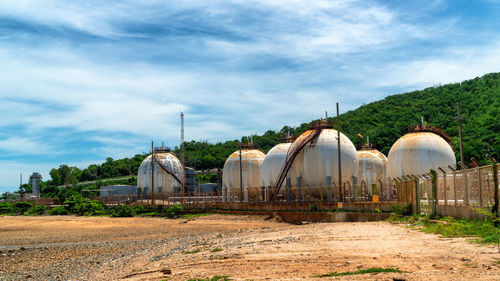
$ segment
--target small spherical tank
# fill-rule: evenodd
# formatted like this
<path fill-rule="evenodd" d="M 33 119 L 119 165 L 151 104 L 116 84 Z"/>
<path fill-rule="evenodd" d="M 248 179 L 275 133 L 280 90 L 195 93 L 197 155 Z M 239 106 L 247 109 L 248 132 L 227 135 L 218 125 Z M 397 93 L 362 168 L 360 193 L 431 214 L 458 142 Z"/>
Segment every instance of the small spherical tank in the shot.
<path fill-rule="evenodd" d="M 444 170 L 449 165 L 455 168 L 456 164 L 456 160 L 454 152 L 449 143 L 443 137 L 431 132 L 413 132 L 405 135 L 396 141 L 389 151 L 388 158 L 388 173 L 391 178 L 395 178 L 408 175 L 420 175 L 428 173 L 432 169 L 436 169 L 441 166 Z"/>
<path fill-rule="evenodd" d="M 308 187 L 315 188 L 329 186 L 334 186 L 338 184 L 338 133 L 336 129 L 324 128 L 316 138 L 302 149 L 295 159 L 288 173 L 287 177 L 291 182 L 292 186 L 296 186 L 299 184 L 303 187 Z M 341 161 L 341 179 L 343 183 L 348 181 L 352 183 L 352 180 L 356 170 L 358 162 L 357 152 L 352 142 L 344 134 L 340 133 Z M 298 137 L 292 145 L 290 149 L 291 150 L 310 134 L 314 131 L 308 130 Z"/>
<path fill-rule="evenodd" d="M 243 193 L 243 199 L 246 203 L 249 199 L 255 199 L 259 197 L 260 183 L 260 175 L 261 167 L 265 157 L 265 154 L 259 150 L 251 148 L 245 148 L 241 150 L 241 174 Z M 240 150 L 237 150 L 229 156 L 229 157 L 225 162 L 223 169 L 223 189 L 222 191 L 224 199 L 230 201 L 233 195 L 239 198 L 240 196 Z"/>
<path fill-rule="evenodd" d="M 368 147 L 358 151 L 358 165 L 357 178 L 358 184 L 366 186 L 367 192 L 372 193 L 372 184 L 380 185 L 380 181 L 384 185 L 388 182 L 387 169 L 387 157 L 382 153 L 376 149 Z"/>
<path fill-rule="evenodd" d="M 155 194 L 172 195 L 179 195 L 182 191 L 182 186 L 174 177 L 162 169 L 155 160 L 154 169 L 154 188 Z M 152 167 L 151 163 L 152 159 L 152 155 L 148 155 L 141 164 L 138 170 L 137 183 L 142 196 L 145 197 L 145 195 L 150 196 L 152 191 L 151 172 Z M 184 181 L 184 169 L 178 158 L 173 154 L 169 152 L 156 152 L 157 159 L 182 181 Z"/>

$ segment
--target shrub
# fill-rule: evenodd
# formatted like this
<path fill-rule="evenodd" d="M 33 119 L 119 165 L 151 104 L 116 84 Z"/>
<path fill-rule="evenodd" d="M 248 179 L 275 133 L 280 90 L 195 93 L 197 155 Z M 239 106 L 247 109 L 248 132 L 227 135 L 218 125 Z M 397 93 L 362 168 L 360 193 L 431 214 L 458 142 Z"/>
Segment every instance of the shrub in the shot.
<path fill-rule="evenodd" d="M 34 206 L 27 210 L 25 214 L 28 215 L 35 216 L 40 215 L 44 215 L 46 213 L 47 209 L 48 208 L 44 205 L 37 205 L 39 206 Z"/>
<path fill-rule="evenodd" d="M 84 201 L 80 194 L 76 193 L 74 193 L 70 195 L 64 202 L 67 206 L 67 210 L 72 213 L 78 213 L 78 211 L 79 205 L 83 203 Z"/>
<path fill-rule="evenodd" d="M 0 205 L 0 214 L 10 214 L 14 213 L 14 209 L 12 203 L 8 202 L 1 202 Z"/>
<path fill-rule="evenodd" d="M 58 206 L 54 207 L 49 210 L 49 214 L 52 215 L 68 215 L 68 210 L 63 206 Z"/>
<path fill-rule="evenodd" d="M 411 204 L 391 204 L 390 207 L 393 212 L 398 215 L 402 215 L 404 216 L 411 215 L 412 211 L 412 207 Z"/>
<path fill-rule="evenodd" d="M 176 217 L 178 216 L 181 211 L 183 211 L 183 206 L 177 203 L 167 209 L 166 212 L 167 217 L 171 218 Z"/>
<path fill-rule="evenodd" d="M 150 212 L 146 213 L 136 214 L 137 216 L 144 217 L 159 217 L 163 215 L 159 212 L 155 211 L 154 212 Z"/>
<path fill-rule="evenodd" d="M 150 213 L 157 211 L 157 209 L 151 206 L 133 206 L 132 208 L 135 213 L 139 215 L 139 214 L 143 214 Z"/>
<path fill-rule="evenodd" d="M 105 205 L 102 202 L 93 200 L 90 200 L 77 205 L 76 204 L 74 208 L 76 212 L 75 213 L 79 215 L 91 216 L 100 215 L 105 215 L 106 213 Z"/>
<path fill-rule="evenodd" d="M 117 205 L 113 210 L 113 211 L 111 215 L 113 217 L 131 217 L 135 216 L 136 213 L 135 212 L 129 205 Z"/>
<path fill-rule="evenodd" d="M 33 204 L 28 202 L 15 202 L 13 205 L 14 213 L 19 214 L 23 214 L 29 209 L 33 207 Z"/>

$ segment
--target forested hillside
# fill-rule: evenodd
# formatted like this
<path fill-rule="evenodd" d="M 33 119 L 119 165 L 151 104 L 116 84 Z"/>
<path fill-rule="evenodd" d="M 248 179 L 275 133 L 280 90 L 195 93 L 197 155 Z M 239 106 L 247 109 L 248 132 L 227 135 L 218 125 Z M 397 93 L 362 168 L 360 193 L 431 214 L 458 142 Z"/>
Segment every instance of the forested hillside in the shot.
<path fill-rule="evenodd" d="M 445 131 L 453 140 L 457 157 L 459 157 L 458 123 L 454 118 L 457 114 L 456 102 L 461 101 L 464 158 L 466 163 L 470 163 L 470 158 L 474 157 L 481 162 L 485 162 L 484 154 L 493 154 L 500 161 L 500 73 L 494 73 L 460 83 L 445 85 L 408 93 L 389 96 L 382 100 L 370 103 L 340 115 L 341 131 L 345 134 L 356 144 L 361 144 L 364 140 L 356 135 L 370 136 L 371 141 L 377 144 L 378 149 L 387 155 L 393 143 L 408 131 L 408 127 L 420 123 L 422 115 L 429 125 L 439 127 Z M 192 141 L 185 144 L 187 165 L 202 168 L 222 167 L 226 158 L 237 148 L 239 142 L 237 140 L 214 144 Z M 285 126 L 280 132 L 268 131 L 260 136 L 254 136 L 253 139 L 265 153 L 280 141 L 280 136 L 287 133 L 289 127 Z M 297 135 L 310 128 L 307 122 L 296 128 L 290 128 L 291 133 Z M 244 137 L 241 141 L 246 142 L 248 138 Z M 336 122 L 336 118 L 328 118 L 332 121 Z"/>
<path fill-rule="evenodd" d="M 360 144 L 365 140 L 358 137 L 357 134 L 370 136 L 370 140 L 377 144 L 378 149 L 387 155 L 393 143 L 408 131 L 408 126 L 415 125 L 420 122 L 422 115 L 429 125 L 442 128 L 454 141 L 457 158 L 459 154 L 458 124 L 454 118 L 457 114 L 456 109 L 457 100 L 461 102 L 461 113 L 463 117 L 464 162 L 469 163 L 472 156 L 482 162 L 486 162 L 484 155 L 488 153 L 500 160 L 500 73 L 493 73 L 481 77 L 459 83 L 445 85 L 403 94 L 389 96 L 382 100 L 361 106 L 357 109 L 341 114 L 341 131 L 345 134 L 356 144 Z M 52 170 L 50 174 L 53 180 L 46 183 L 51 185 L 72 184 L 82 181 L 137 174 L 138 167 L 146 155 L 135 155 L 134 157 L 116 160 L 110 158 L 100 165 L 92 165 L 82 170 L 64 165 Z M 240 141 L 235 140 L 213 144 L 205 142 L 193 141 L 185 142 L 186 158 L 186 165 L 199 169 L 222 168 L 227 157 L 238 148 Z M 292 128 L 285 126 L 279 131 L 267 131 L 262 135 L 253 137 L 253 141 L 265 152 L 280 142 L 280 138 L 290 130 L 291 134 L 298 135 L 309 128 L 309 121 L 298 127 Z M 242 137 L 241 142 L 248 142 L 248 137 Z M 174 152 L 179 155 L 179 148 L 175 147 Z M 336 117 L 329 120 L 336 122 Z"/>

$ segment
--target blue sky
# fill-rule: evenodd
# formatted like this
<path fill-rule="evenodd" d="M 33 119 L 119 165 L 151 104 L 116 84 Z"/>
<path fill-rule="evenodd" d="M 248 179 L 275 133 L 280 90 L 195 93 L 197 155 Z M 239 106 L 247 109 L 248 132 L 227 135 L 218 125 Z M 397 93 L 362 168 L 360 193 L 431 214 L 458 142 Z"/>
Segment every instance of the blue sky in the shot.
<path fill-rule="evenodd" d="M 0 191 L 15 190 L 19 183 L 19 173 L 23 173 L 26 182 L 29 174 L 37 170 L 48 180 L 50 168 L 65 164 L 81 167 L 104 161 L 105 157 L 121 158 L 148 151 L 151 140 L 164 141 L 171 147 L 179 144 L 179 110 L 186 114 L 186 139 L 221 141 L 301 123 L 317 118 L 327 110 L 333 114 L 336 102 L 340 102 L 342 112 L 389 95 L 472 78 L 491 72 L 498 72 L 500 67 L 500 1 L 304 1 L 282 0 L 260 1 L 43 1 L 0 1 Z"/>

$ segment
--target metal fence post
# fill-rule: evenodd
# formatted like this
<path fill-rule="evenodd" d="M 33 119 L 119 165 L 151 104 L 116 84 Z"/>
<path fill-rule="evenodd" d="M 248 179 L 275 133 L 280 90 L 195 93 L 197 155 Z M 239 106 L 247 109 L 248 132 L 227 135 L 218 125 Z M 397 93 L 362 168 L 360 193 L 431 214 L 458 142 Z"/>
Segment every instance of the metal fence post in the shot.
<path fill-rule="evenodd" d="M 437 215 L 437 206 L 438 202 L 437 189 L 437 172 L 433 169 L 431 169 L 429 173 L 431 177 L 432 196 L 432 211 L 431 216 L 433 216 L 433 217 Z"/>
<path fill-rule="evenodd" d="M 479 190 L 479 204 L 481 208 L 483 205 L 482 194 L 483 196 L 482 192 L 481 179 L 481 173 L 479 165 L 476 169 L 477 169 L 478 182 Z"/>
<path fill-rule="evenodd" d="M 462 168 L 462 172 L 464 177 L 465 187 L 465 205 L 468 206 L 469 204 L 468 184 L 467 175 L 467 168 L 460 160 L 458 163 Z"/>
<path fill-rule="evenodd" d="M 456 182 L 456 170 L 450 165 L 448 165 L 448 169 L 449 167 L 450 169 L 453 173 L 453 181 L 454 197 L 454 205 L 456 206 L 458 204 L 457 201 Z"/>
<path fill-rule="evenodd" d="M 494 200 L 495 202 L 493 207 L 493 211 L 496 215 L 498 218 L 499 212 L 499 200 L 498 181 L 498 167 L 494 161 L 492 166 L 493 172 L 494 190 Z"/>
<path fill-rule="evenodd" d="M 443 174 L 443 184 L 444 200 L 444 207 L 446 211 L 447 201 L 447 189 L 446 180 L 447 176 L 446 175 L 446 171 L 440 167 L 438 168 Z"/>
<path fill-rule="evenodd" d="M 494 188 L 494 203 L 492 207 L 492 213 L 494 213 L 498 218 L 499 214 L 499 198 L 498 173 L 497 160 L 487 154 L 486 158 L 491 161 L 492 165 L 493 178 Z"/>
<path fill-rule="evenodd" d="M 420 214 L 420 203 L 419 186 L 419 181 L 418 177 L 414 176 L 414 180 L 413 182 L 415 189 L 415 194 L 416 206 L 416 210 L 417 214 Z"/>

